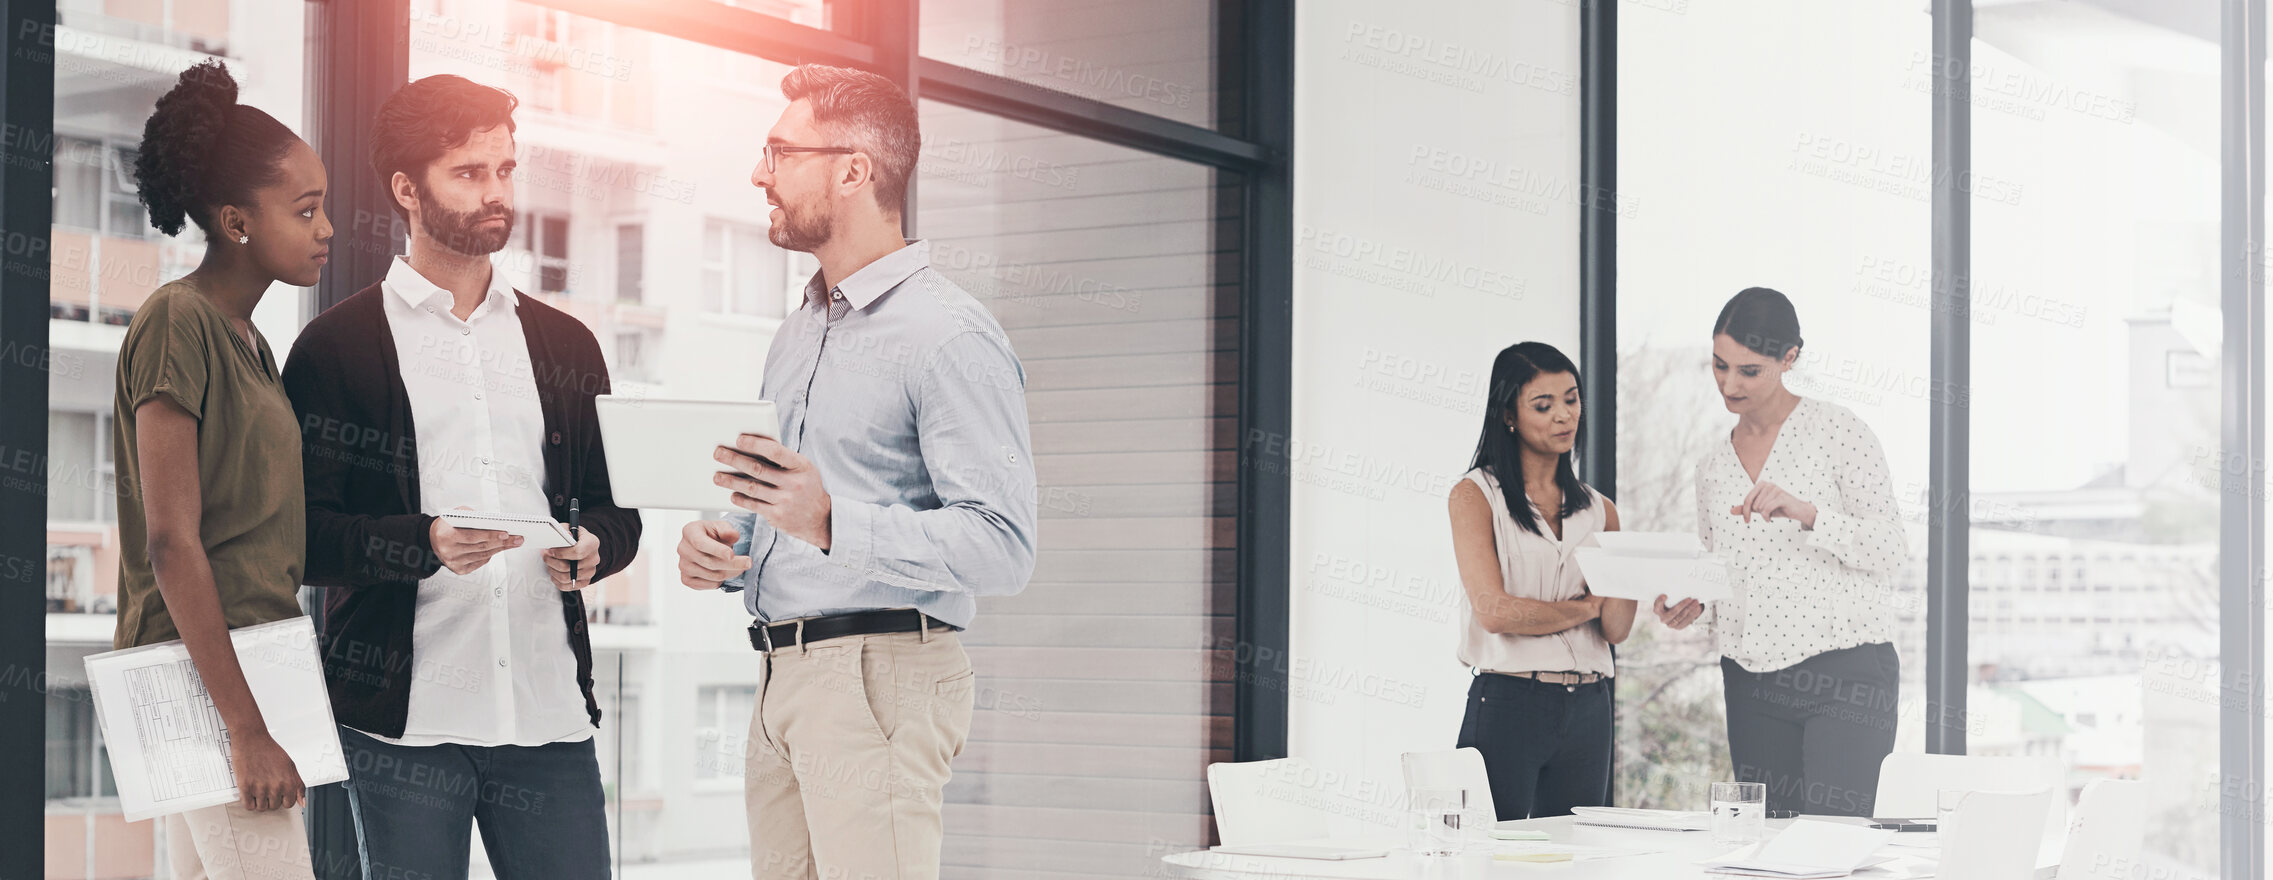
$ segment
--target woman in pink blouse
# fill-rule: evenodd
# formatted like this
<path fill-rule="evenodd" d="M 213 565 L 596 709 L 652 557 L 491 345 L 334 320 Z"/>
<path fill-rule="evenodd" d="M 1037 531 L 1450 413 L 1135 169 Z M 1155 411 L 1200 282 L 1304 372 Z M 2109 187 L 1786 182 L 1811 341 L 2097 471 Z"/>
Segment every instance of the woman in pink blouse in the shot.
<path fill-rule="evenodd" d="M 1481 434 L 1471 469 L 1450 493 L 1450 515 L 1459 573 L 1471 608 L 1457 655 L 1475 674 L 1457 744 L 1481 751 L 1499 820 L 1568 815 L 1573 807 L 1609 804 L 1614 673 L 1611 645 L 1628 637 L 1638 603 L 1590 595 L 1572 553 L 1599 532 L 1618 529 L 1618 513 L 1611 501 L 1577 479 L 1571 463 L 1582 411 L 1578 370 L 1565 355 L 1545 343 L 1525 342 L 1506 348 L 1495 359 Z"/>

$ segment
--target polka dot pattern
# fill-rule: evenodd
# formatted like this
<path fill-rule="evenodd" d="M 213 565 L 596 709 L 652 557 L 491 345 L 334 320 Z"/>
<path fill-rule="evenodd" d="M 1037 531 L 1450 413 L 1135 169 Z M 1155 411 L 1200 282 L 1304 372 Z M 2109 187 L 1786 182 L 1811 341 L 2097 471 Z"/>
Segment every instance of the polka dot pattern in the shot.
<path fill-rule="evenodd" d="M 1783 669 L 1820 653 L 1891 639 L 1892 623 L 1882 598 L 1908 555 L 1908 539 L 1893 498 L 1884 454 L 1876 436 L 1853 411 L 1836 404 L 1803 397 L 1780 428 L 1761 471 L 1761 478 L 1816 506 L 1818 512 L 1813 530 L 1785 517 L 1765 522 L 1756 514 L 1750 523 L 1730 512 L 1755 485 L 1727 440 L 1700 459 L 1695 473 L 1700 539 L 1728 560 L 1732 579 L 1732 599 L 1711 603 L 1710 618 L 1719 651 L 1751 672 Z"/>

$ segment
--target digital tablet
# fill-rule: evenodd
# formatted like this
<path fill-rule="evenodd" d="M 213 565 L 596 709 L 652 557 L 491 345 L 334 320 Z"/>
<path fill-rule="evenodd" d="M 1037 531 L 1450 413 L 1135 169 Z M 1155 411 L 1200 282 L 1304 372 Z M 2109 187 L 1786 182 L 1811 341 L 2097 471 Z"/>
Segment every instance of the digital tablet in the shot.
<path fill-rule="evenodd" d="M 733 509 L 730 490 L 715 485 L 714 474 L 728 470 L 713 457 L 717 446 L 733 446 L 744 432 L 778 439 L 780 432 L 776 405 L 770 401 L 724 401 L 673 399 L 601 394 L 595 402 L 605 448 L 613 499 L 620 507 L 677 509 L 702 511 Z"/>

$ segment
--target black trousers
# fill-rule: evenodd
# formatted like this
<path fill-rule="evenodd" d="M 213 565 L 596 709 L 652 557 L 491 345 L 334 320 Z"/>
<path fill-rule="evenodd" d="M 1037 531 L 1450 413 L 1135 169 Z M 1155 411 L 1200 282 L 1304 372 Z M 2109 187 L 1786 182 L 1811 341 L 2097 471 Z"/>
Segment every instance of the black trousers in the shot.
<path fill-rule="evenodd" d="M 1819 815 L 1871 816 L 1883 758 L 1892 751 L 1896 730 L 1900 662 L 1891 643 L 1874 643 L 1818 654 L 1785 669 L 1754 674 L 1724 656 L 1722 666 L 1731 762 L 1738 781 L 1766 783 L 1767 808 Z"/>
<path fill-rule="evenodd" d="M 1613 679 L 1571 687 L 1487 672 L 1475 675 L 1456 747 L 1476 747 L 1483 755 L 1497 818 L 1503 820 L 1568 815 L 1575 806 L 1608 806 L 1611 788 Z"/>

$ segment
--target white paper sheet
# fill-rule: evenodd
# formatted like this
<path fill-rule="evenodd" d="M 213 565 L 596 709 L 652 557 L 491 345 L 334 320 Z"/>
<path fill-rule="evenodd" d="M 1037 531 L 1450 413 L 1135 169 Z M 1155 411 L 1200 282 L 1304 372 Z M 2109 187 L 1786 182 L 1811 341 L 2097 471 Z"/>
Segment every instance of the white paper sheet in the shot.
<path fill-rule="evenodd" d="M 1707 602 L 1730 597 L 1729 573 L 1724 562 L 1704 549 L 1693 532 L 1650 533 L 1622 532 L 1602 532 L 1592 537 L 1593 546 L 1581 546 L 1572 553 L 1593 595 L 1649 602 L 1663 594 L 1670 605 L 1689 597 Z"/>
<path fill-rule="evenodd" d="M 1808 878 L 1844 876 L 1865 866 L 1887 861 L 1889 857 L 1876 855 L 1879 849 L 1893 839 L 1898 832 L 1843 823 L 1802 819 L 1794 822 L 1771 838 L 1753 847 L 1703 862 L 1708 869 L 1716 872 L 1752 875 Z"/>
<path fill-rule="evenodd" d="M 1631 808 L 1586 806 L 1572 808 L 1575 824 L 1674 831 L 1702 831 L 1710 828 L 1710 813 L 1701 811 L 1683 811 Z"/>
<path fill-rule="evenodd" d="M 178 640 L 89 656 L 85 663 L 93 704 L 105 738 L 124 816 L 130 822 L 238 800 L 226 730 L 184 646 Z M 290 756 L 305 786 L 345 781 L 346 767 L 324 684 L 312 623 L 306 616 L 231 630 L 238 661 L 269 733 Z"/>
<path fill-rule="evenodd" d="M 1616 858 L 1650 854 L 1657 851 L 1637 848 L 1614 848 L 1542 841 L 1495 841 L 1491 849 L 1495 856 L 1510 855 L 1569 854 L 1577 861 Z"/>

